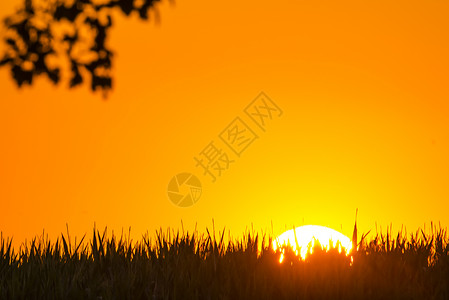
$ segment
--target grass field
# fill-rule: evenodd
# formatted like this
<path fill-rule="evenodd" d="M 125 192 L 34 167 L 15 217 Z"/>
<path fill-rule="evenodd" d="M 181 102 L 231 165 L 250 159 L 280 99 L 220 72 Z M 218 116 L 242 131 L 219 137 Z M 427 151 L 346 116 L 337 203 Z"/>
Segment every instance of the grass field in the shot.
<path fill-rule="evenodd" d="M 0 246 L 0 299 L 7 299 L 449 299 L 449 243 L 446 229 L 434 226 L 429 233 L 419 230 L 414 234 L 399 233 L 392 236 L 391 232 L 377 234 L 369 240 L 361 241 L 358 250 L 352 253 L 352 257 L 341 254 L 335 249 L 325 252 L 317 244 L 305 260 L 300 260 L 289 248 L 285 249 L 284 262 L 279 263 L 279 252 L 274 252 L 271 246 L 272 238 L 251 231 L 235 241 L 224 242 L 224 231 L 216 234 L 212 231 L 205 234 L 189 233 L 159 230 L 153 237 L 145 236 L 139 241 L 133 242 L 123 235 L 119 238 L 94 229 L 91 240 L 72 241 L 67 233 L 53 242 L 43 236 L 35 238 L 15 251 L 9 238 L 1 237 Z"/>

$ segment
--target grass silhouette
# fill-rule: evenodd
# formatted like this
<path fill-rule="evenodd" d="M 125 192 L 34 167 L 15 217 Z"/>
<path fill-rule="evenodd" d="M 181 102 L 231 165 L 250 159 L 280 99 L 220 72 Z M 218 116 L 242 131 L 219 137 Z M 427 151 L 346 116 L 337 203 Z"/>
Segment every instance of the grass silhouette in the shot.
<path fill-rule="evenodd" d="M 378 233 L 370 240 L 362 240 L 350 257 L 339 253 L 335 248 L 326 252 L 317 243 L 304 261 L 298 258 L 289 246 L 274 251 L 271 246 L 273 238 L 253 232 L 246 232 L 239 240 L 224 242 L 224 230 L 216 236 L 215 231 L 202 234 L 159 229 L 152 239 L 147 233 L 140 241 L 134 242 L 124 235 L 118 238 L 113 234 L 108 238 L 106 228 L 102 233 L 94 227 L 91 241 L 82 240 L 73 243 L 68 233 L 52 242 L 42 235 L 23 245 L 16 251 L 12 247 L 12 239 L 0 237 L 0 299 L 6 299 L 449 299 L 449 243 L 446 229 L 432 225 L 431 233 L 426 233 L 421 229 L 409 236 L 401 231 L 393 237 L 390 230 L 386 234 Z M 279 263 L 280 250 L 284 248 L 284 261 Z"/>

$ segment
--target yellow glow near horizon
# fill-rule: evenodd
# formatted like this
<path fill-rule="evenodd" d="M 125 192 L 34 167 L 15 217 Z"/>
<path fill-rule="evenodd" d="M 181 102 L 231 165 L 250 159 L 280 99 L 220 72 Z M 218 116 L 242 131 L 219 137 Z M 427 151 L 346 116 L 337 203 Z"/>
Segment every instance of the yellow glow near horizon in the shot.
<path fill-rule="evenodd" d="M 4 237 L 14 237 L 12 244 L 16 248 L 45 231 L 53 242 L 64 233 L 68 224 L 71 236 L 91 238 L 93 225 L 116 232 L 131 229 L 132 239 L 137 240 L 148 231 L 150 235 L 161 228 L 196 230 L 202 235 L 210 227 L 225 228 L 237 237 L 249 227 L 278 236 L 290 225 L 318 224 L 333 228 L 351 238 L 355 209 L 359 208 L 358 231 L 362 233 L 393 225 L 393 232 L 404 226 L 410 233 L 439 220 L 444 228 L 449 225 L 448 177 L 449 163 L 449 91 L 447 82 L 449 63 L 449 1 L 280 1 L 228 1 L 225 6 L 219 1 L 163 1 L 157 4 L 161 19 L 157 25 L 153 12 L 148 23 L 140 21 L 135 13 L 128 17 L 114 10 L 114 23 L 106 42 L 115 54 L 113 60 L 114 87 L 107 99 L 90 91 L 89 79 L 76 89 L 69 89 L 69 61 L 61 66 L 62 82 L 55 88 L 45 76 L 33 79 L 33 85 L 18 89 L 12 78 L 10 68 L 0 66 L 0 197 L 1 201 L 0 230 Z M 192 207 L 178 207 L 167 195 L 170 180 L 183 171 L 197 176 L 202 186 L 201 195 Z M 262 90 L 282 111 L 282 116 L 271 121 L 264 132 L 244 111 Z M 219 136 L 238 117 L 259 136 L 239 157 Z M 213 182 L 195 160 L 211 142 L 235 161 Z M 0 20 L 24 5 L 24 0 L 0 1 Z M 0 60 L 5 49 L 4 26 L 0 26 Z"/>
<path fill-rule="evenodd" d="M 275 252 L 278 247 L 285 245 L 290 245 L 297 255 L 300 255 L 301 259 L 305 260 L 310 248 L 310 253 L 312 253 L 315 242 L 318 241 L 327 252 L 332 244 L 334 247 L 338 247 L 339 252 L 341 253 L 343 247 L 348 255 L 352 248 L 352 242 L 350 238 L 337 231 L 327 227 L 316 225 L 307 225 L 289 230 L 283 233 L 273 241 L 272 247 Z M 282 262 L 284 257 L 284 251 L 283 248 L 280 258 L 280 262 Z"/>

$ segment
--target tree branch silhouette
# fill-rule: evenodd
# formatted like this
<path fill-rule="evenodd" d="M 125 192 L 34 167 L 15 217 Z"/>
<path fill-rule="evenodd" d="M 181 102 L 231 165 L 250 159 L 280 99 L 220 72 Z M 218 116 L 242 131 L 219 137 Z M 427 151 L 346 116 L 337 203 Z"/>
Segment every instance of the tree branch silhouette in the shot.
<path fill-rule="evenodd" d="M 10 68 L 12 77 L 19 87 L 32 84 L 34 76 L 45 74 L 55 85 L 61 81 L 62 73 L 67 72 L 69 87 L 73 88 L 90 79 L 90 85 L 92 92 L 98 89 L 106 92 L 112 88 L 112 79 L 111 72 L 113 52 L 106 44 L 106 39 L 113 22 L 111 13 L 113 9 L 120 9 L 128 18 L 134 11 L 141 20 L 149 20 L 149 10 L 154 9 L 158 18 L 155 4 L 161 0 L 108 0 L 104 1 L 86 0 L 52 0 L 40 1 L 24 0 L 24 5 L 13 14 L 4 19 L 4 24 L 7 29 L 4 39 L 6 50 L 0 61 L 0 66 L 6 66 Z M 68 64 L 69 68 L 65 71 L 63 66 Z"/>

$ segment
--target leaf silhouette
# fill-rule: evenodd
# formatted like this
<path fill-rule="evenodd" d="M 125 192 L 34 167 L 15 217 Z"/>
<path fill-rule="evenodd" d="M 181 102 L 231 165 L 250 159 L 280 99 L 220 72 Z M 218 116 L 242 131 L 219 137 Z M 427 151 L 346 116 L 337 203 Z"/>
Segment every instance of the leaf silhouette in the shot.
<path fill-rule="evenodd" d="M 77 64 L 76 61 L 72 60 L 71 63 L 72 67 L 71 68 L 73 74 L 70 83 L 70 87 L 74 87 L 82 83 L 83 82 L 83 78 L 82 78 Z"/>
<path fill-rule="evenodd" d="M 20 66 L 16 65 L 14 65 L 11 70 L 13 74 L 13 77 L 17 83 L 20 88 L 24 83 L 31 84 L 32 82 L 33 76 L 33 72 L 31 71 L 27 71 L 23 70 Z"/>
<path fill-rule="evenodd" d="M 82 10 L 77 7 L 77 1 L 75 1 L 71 7 L 67 7 L 63 4 L 57 6 L 54 16 L 55 20 L 59 21 L 63 19 L 65 19 L 71 22 L 75 21 L 75 20 L 82 11 Z"/>
<path fill-rule="evenodd" d="M 113 24 L 112 9 L 117 8 L 129 17 L 134 10 L 142 20 L 147 20 L 149 11 L 159 0 L 144 0 L 140 2 L 132 0 L 112 0 L 99 3 L 94 0 L 75 0 L 68 6 L 66 1 L 59 0 L 47 3 L 45 7 L 36 5 L 37 1 L 24 0 L 23 7 L 18 9 L 16 13 L 4 19 L 4 24 L 7 28 L 7 34 L 4 40 L 6 50 L 0 63 L 0 67 L 5 66 L 10 66 L 12 77 L 19 88 L 26 84 L 32 85 L 34 75 L 45 74 L 54 84 L 58 84 L 62 78 L 61 71 L 66 69 L 61 66 L 63 59 L 57 59 L 57 65 L 49 66 L 47 56 L 59 58 L 64 55 L 70 63 L 68 87 L 73 88 L 87 81 L 79 68 L 87 70 L 90 75 L 90 87 L 92 91 L 99 90 L 108 90 L 112 88 L 112 79 L 110 72 L 112 65 L 113 50 L 107 48 L 106 43 L 109 31 Z M 51 28 L 62 22 L 68 23 L 71 29 L 61 35 L 53 36 Z M 89 38 L 80 39 L 79 30 L 87 30 L 93 33 Z M 73 52 L 75 44 L 80 51 Z M 54 50 L 63 48 L 63 52 Z M 92 55 L 93 51 L 97 55 Z"/>

